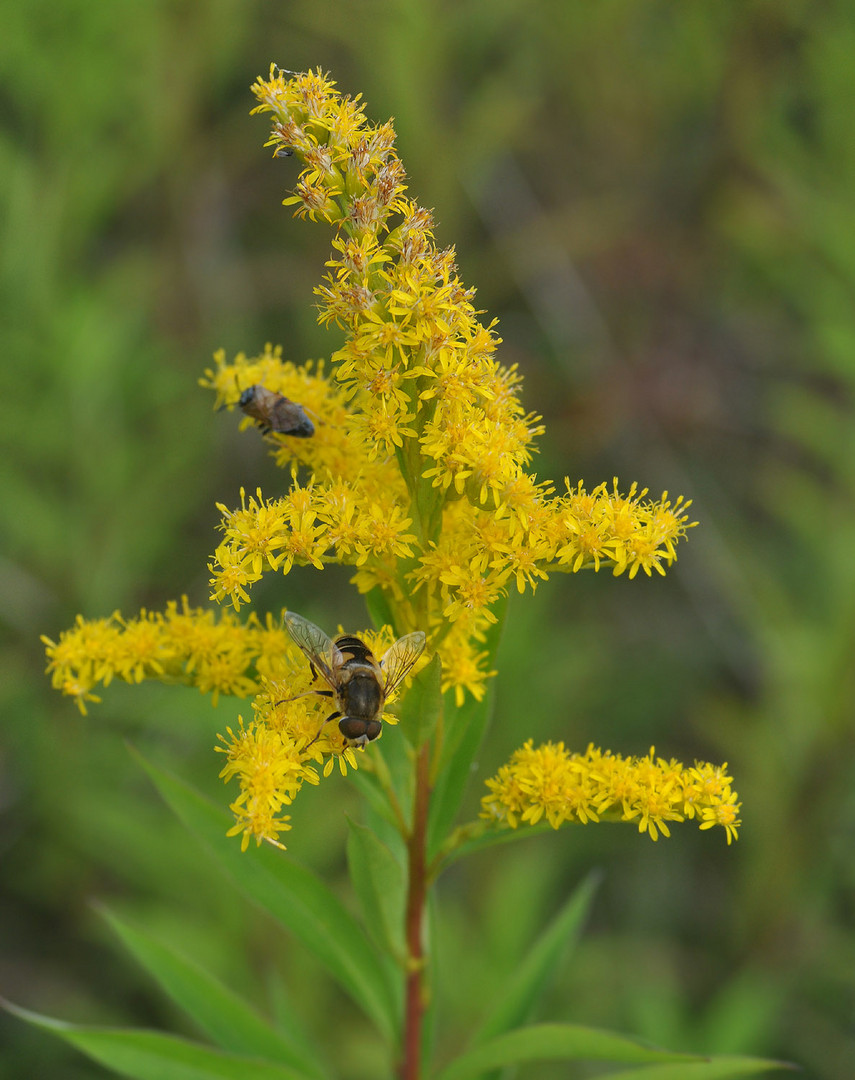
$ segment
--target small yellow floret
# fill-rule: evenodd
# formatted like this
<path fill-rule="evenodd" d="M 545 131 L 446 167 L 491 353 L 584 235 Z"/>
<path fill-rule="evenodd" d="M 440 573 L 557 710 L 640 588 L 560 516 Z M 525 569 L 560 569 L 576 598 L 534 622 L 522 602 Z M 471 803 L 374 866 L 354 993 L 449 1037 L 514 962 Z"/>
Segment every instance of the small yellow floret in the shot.
<path fill-rule="evenodd" d="M 737 796 L 721 768 L 703 762 L 688 768 L 675 761 L 656 758 L 653 748 L 646 758 L 625 757 L 589 746 L 584 754 L 570 753 L 562 743 L 548 743 L 535 748 L 529 739 L 487 784 L 490 793 L 482 798 L 482 817 L 496 826 L 515 828 L 522 822 L 536 824 L 544 816 L 555 829 L 565 822 L 616 820 L 638 823 L 639 831 L 656 840 L 660 834 L 670 836 L 668 823 L 699 818 L 701 830 L 723 825 L 728 843 L 737 838 L 739 825 Z"/>

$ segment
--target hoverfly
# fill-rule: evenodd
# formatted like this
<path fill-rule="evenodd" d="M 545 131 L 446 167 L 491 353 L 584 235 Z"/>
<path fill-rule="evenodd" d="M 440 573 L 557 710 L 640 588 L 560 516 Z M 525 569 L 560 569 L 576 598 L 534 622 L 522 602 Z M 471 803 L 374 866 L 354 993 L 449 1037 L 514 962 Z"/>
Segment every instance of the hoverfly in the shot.
<path fill-rule="evenodd" d="M 238 403 L 243 412 L 257 421 L 263 433 L 275 432 L 280 434 L 303 438 L 314 435 L 314 426 L 301 405 L 259 384 L 246 388 L 242 393 Z"/>
<path fill-rule="evenodd" d="M 319 737 L 326 723 L 337 719 L 340 731 L 349 746 L 363 747 L 380 736 L 382 724 L 381 719 L 384 704 L 419 658 L 425 646 L 425 634 L 421 631 L 408 634 L 395 641 L 378 662 L 369 648 L 359 637 L 342 635 L 332 640 L 318 627 L 299 615 L 290 612 L 285 615 L 285 625 L 292 638 L 309 660 L 313 678 L 320 674 L 330 689 L 306 692 L 334 698 L 336 709 L 325 720 L 315 739 Z"/>

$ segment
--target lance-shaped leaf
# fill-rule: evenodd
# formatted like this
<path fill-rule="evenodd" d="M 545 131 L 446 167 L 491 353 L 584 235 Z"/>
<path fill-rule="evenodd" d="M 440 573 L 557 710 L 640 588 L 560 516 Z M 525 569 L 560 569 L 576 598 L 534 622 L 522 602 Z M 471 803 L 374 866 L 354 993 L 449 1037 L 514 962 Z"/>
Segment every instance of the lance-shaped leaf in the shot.
<path fill-rule="evenodd" d="M 387 596 L 379 586 L 375 586 L 364 595 L 367 610 L 376 630 L 380 630 L 384 625 L 390 626 L 396 634 L 400 632 Z"/>
<path fill-rule="evenodd" d="M 260 1080 L 310 1080 L 311 1074 L 283 1065 L 225 1052 L 182 1038 L 157 1032 L 76 1025 L 37 1014 L 6 1002 L 1 1002 L 6 1009 L 27 1022 L 57 1035 L 103 1066 L 133 1080 Z"/>
<path fill-rule="evenodd" d="M 554 1024 L 540 1024 L 514 1030 L 490 1040 L 465 1053 L 439 1073 L 437 1080 L 468 1080 L 490 1070 L 529 1061 L 564 1060 L 602 1061 L 629 1064 L 650 1064 L 662 1062 L 690 1062 L 702 1060 L 693 1055 L 672 1054 L 611 1032 L 576 1025 Z"/>
<path fill-rule="evenodd" d="M 480 702 L 471 700 L 458 709 L 447 708 L 445 716 L 446 743 L 430 799 L 428 827 L 428 858 L 431 862 L 442 847 L 453 825 L 460 808 L 466 786 L 471 776 L 474 758 L 480 746 L 492 712 L 493 692 L 492 686 Z"/>
<path fill-rule="evenodd" d="M 188 828 L 201 839 L 220 866 L 244 894 L 269 912 L 295 935 L 316 956 L 386 1037 L 393 1038 L 400 1022 L 400 1001 L 392 970 L 371 945 L 362 928 L 331 891 L 317 876 L 280 850 L 268 845 L 242 852 L 238 843 L 225 835 L 232 821 L 227 814 L 182 781 L 148 763 L 137 755 L 166 801 Z"/>
<path fill-rule="evenodd" d="M 774 1072 L 786 1071 L 796 1071 L 798 1067 L 789 1063 L 771 1060 L 728 1055 L 687 1063 L 675 1062 L 598 1074 L 597 1080 L 744 1080 L 748 1077 Z"/>
<path fill-rule="evenodd" d="M 577 938 L 588 912 L 600 875 L 592 873 L 574 892 L 554 919 L 535 943 L 525 958 L 502 987 L 495 1007 L 473 1039 L 473 1047 L 482 1044 L 486 1041 L 525 1022 L 555 969 L 567 952 L 568 945 Z"/>
<path fill-rule="evenodd" d="M 404 936 L 405 882 L 403 867 L 391 850 L 380 840 L 372 830 L 349 820 L 347 851 L 351 879 L 362 906 L 364 919 L 371 935 L 380 948 L 401 961 L 406 955 Z"/>
<path fill-rule="evenodd" d="M 446 703 L 443 728 L 441 753 L 433 784 L 428 821 L 428 861 L 432 862 L 444 843 L 453 826 L 462 802 L 466 786 L 471 776 L 474 761 L 492 714 L 494 687 L 492 683 L 480 702 L 470 698 L 460 709 L 453 709 Z M 487 654 L 487 663 L 492 664 L 498 647 L 507 607 L 507 598 L 501 598 L 493 607 L 497 620 L 485 633 L 485 647 Z"/>
<path fill-rule="evenodd" d="M 440 656 L 437 652 L 426 667 L 415 677 L 402 702 L 400 713 L 401 729 L 412 747 L 418 748 L 433 735 L 443 704 L 441 689 L 442 668 Z"/>
<path fill-rule="evenodd" d="M 413 800 L 413 782 L 412 751 L 406 740 L 401 734 L 400 725 L 384 724 L 382 737 L 371 746 L 371 767 L 384 799 L 389 800 L 390 796 L 395 800 L 400 814 L 408 831 L 411 826 L 411 816 Z M 357 778 L 363 770 L 359 769 L 348 773 L 349 778 Z M 382 812 L 376 799 L 372 804 L 377 811 Z"/>
<path fill-rule="evenodd" d="M 347 781 L 354 787 L 365 800 L 372 814 L 376 817 L 382 818 L 386 823 L 394 827 L 398 827 L 398 822 L 392 809 L 387 793 L 381 785 L 378 779 L 378 774 L 380 767 L 388 771 L 388 767 L 378 740 L 371 748 L 372 762 L 376 768 L 372 773 L 365 767 L 348 771 Z"/>
<path fill-rule="evenodd" d="M 453 863 L 471 854 L 493 847 L 513 844 L 530 837 L 555 831 L 546 819 L 533 825 L 525 824 L 515 829 L 489 824 L 485 821 L 476 819 L 459 827 L 450 835 L 438 857 L 440 868 L 444 870 Z"/>
<path fill-rule="evenodd" d="M 253 1007 L 221 984 L 214 976 L 176 951 L 140 929 L 132 926 L 102 906 L 101 913 L 129 950 L 174 1002 L 190 1016 L 211 1041 L 225 1050 L 289 1065 L 306 1075 L 321 1079 L 328 1074 L 307 1046 L 287 1037 L 260 1016 Z"/>

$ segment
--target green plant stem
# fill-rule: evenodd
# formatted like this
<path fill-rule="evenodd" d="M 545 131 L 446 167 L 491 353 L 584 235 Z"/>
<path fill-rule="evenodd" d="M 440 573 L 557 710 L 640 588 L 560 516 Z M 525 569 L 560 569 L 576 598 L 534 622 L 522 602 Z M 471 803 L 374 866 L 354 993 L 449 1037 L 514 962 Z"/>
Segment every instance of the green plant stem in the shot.
<path fill-rule="evenodd" d="M 408 843 L 408 889 L 405 925 L 407 956 L 403 1050 L 403 1058 L 400 1072 L 401 1080 L 418 1080 L 421 1070 L 421 1051 L 422 1023 L 425 1005 L 424 983 L 425 961 L 423 949 L 422 927 L 427 894 L 426 851 L 426 837 L 430 788 L 430 746 L 426 742 L 419 750 L 416 763 L 413 824 Z"/>

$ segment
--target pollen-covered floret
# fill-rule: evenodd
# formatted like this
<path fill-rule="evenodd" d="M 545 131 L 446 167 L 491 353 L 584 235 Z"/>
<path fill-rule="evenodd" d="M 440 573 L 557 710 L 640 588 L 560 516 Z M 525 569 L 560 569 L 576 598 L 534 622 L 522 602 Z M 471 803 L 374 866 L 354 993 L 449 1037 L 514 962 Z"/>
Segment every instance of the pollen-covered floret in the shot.
<path fill-rule="evenodd" d="M 136 618 L 124 618 L 117 612 L 105 619 L 85 620 L 79 616 L 73 628 L 62 633 L 57 642 L 43 636 L 53 686 L 75 699 L 82 713 L 86 713 L 86 702 L 99 700 L 92 692 L 99 684 L 107 686 L 114 677 L 134 684 L 147 679 L 178 681 L 197 686 L 202 693 L 210 693 L 215 705 L 220 694 L 246 696 L 258 690 L 258 672 L 277 667 L 281 653 L 284 634 L 269 620 L 263 625 L 254 614 L 244 623 L 227 611 L 221 613 L 190 607 L 185 597 L 180 604 L 171 601 L 163 613 L 143 610 Z"/>
<path fill-rule="evenodd" d="M 482 798 L 482 818 L 496 827 L 516 828 L 523 823 L 534 825 L 545 818 L 554 829 L 567 822 L 587 823 L 607 820 L 637 823 L 640 832 L 656 840 L 660 834 L 670 836 L 669 823 L 695 819 L 703 830 L 719 824 L 725 828 L 728 845 L 738 836 L 740 805 L 725 766 L 697 763 L 691 767 L 656 757 L 653 747 L 645 758 L 625 757 L 589 745 L 584 754 L 570 753 L 562 743 L 547 743 L 535 748 L 529 739 L 486 784 L 490 793 Z"/>
<path fill-rule="evenodd" d="M 317 772 L 302 759 L 299 743 L 290 740 L 286 734 L 252 722 L 246 727 L 239 716 L 237 733 L 227 727 L 228 739 L 220 737 L 224 745 L 215 749 L 226 754 L 227 761 L 219 776 L 227 781 L 236 777 L 240 780 L 240 792 L 230 806 L 236 820 L 228 835 L 242 835 L 241 847 L 245 851 L 252 837 L 259 845 L 264 839 L 281 845 L 277 839 L 280 833 L 290 829 L 289 816 L 281 813 L 283 807 L 291 804 L 304 782 L 318 783 Z"/>
<path fill-rule="evenodd" d="M 237 820 L 229 835 L 241 834 L 243 848 L 247 847 L 251 838 L 277 843 L 281 832 L 290 829 L 289 818 L 281 813 L 283 807 L 291 804 L 305 781 L 314 784 L 330 776 L 337 764 L 342 775 L 358 767 L 358 752 L 342 735 L 337 724 L 330 718 L 338 715 L 330 697 L 316 691 L 327 691 L 331 688 L 319 677 L 289 639 L 278 673 L 274 676 L 263 677 L 253 703 L 254 719 L 246 726 L 240 719 L 238 730 L 227 729 L 227 736 L 219 736 L 221 745 L 216 749 L 227 756 L 227 762 L 219 775 L 227 782 L 237 778 L 240 793 L 231 806 Z M 365 631 L 358 635 L 376 656 L 381 657 L 396 638 L 389 626 L 377 632 Z M 394 725 L 398 721 L 393 712 L 383 711 L 382 721 Z"/>

